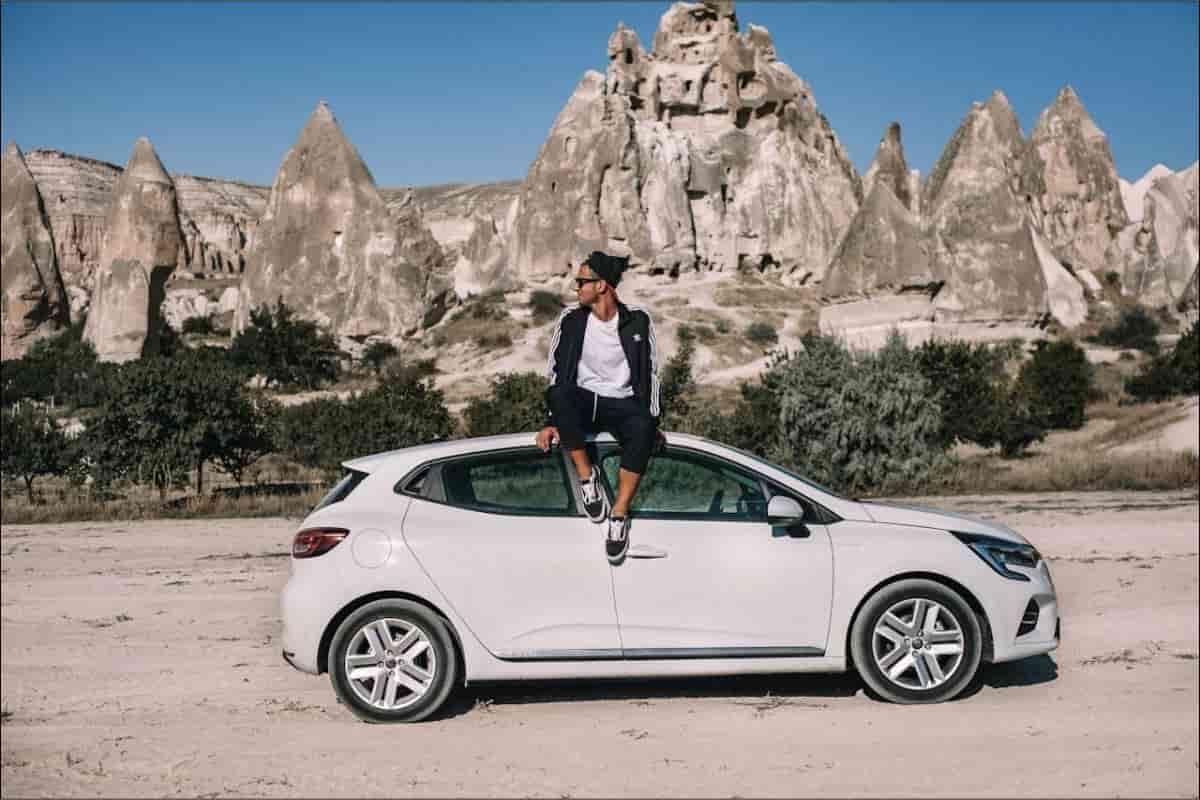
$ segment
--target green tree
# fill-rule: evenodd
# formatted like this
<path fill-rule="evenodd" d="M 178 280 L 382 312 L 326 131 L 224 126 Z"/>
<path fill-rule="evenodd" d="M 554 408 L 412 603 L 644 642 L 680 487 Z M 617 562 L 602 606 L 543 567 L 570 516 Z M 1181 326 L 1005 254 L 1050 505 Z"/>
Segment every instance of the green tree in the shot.
<path fill-rule="evenodd" d="M 116 477 L 148 479 L 165 499 L 166 489 L 186 483 L 188 472 L 195 472 L 197 494 L 203 491 L 204 464 L 219 459 L 240 477 L 240 470 L 270 449 L 269 406 L 244 387 L 242 374 L 230 367 L 218 353 L 183 350 L 172 359 L 153 357 L 126 363 L 109 379 L 105 399 L 86 431 L 86 449 L 103 481 Z"/>
<path fill-rule="evenodd" d="M 359 456 L 418 445 L 450 437 L 454 431 L 454 421 L 445 405 L 442 393 L 414 377 L 410 371 L 399 370 L 386 374 L 378 387 L 345 400 L 325 398 L 284 409 L 279 416 L 279 440 L 286 455 L 303 465 L 320 469 L 329 477 L 338 475 L 342 461 Z"/>
<path fill-rule="evenodd" d="M 10 405 L 22 399 L 52 401 L 57 405 L 80 407 L 90 407 L 99 404 L 102 376 L 114 369 L 113 365 L 99 363 L 94 349 L 91 344 L 82 340 L 82 323 L 76 323 L 58 335 L 35 342 L 22 358 L 0 362 L 0 395 L 3 405 Z"/>
<path fill-rule="evenodd" d="M 544 426 L 546 421 L 546 407 L 545 400 L 546 380 L 544 376 L 535 372 L 501 374 L 492 380 L 491 395 L 472 398 L 464 411 L 465 430 L 468 436 L 480 436 L 538 430 Z"/>
<path fill-rule="evenodd" d="M 879 353 L 852 354 L 834 338 L 807 334 L 799 351 L 778 360 L 770 370 L 768 384 L 778 392 L 780 407 L 780 438 L 778 459 L 844 492 L 883 491 L 922 484 L 948 463 L 942 425 L 942 413 L 935 394 L 902 339 L 895 334 Z"/>
<path fill-rule="evenodd" d="M 251 374 L 262 374 L 269 385 L 290 388 L 314 389 L 338 379 L 343 355 L 332 335 L 324 331 L 314 322 L 297 317 L 292 309 L 279 300 L 274 307 L 268 305 L 253 309 L 250 314 L 250 324 L 234 340 L 229 350 L 229 360 Z"/>
<path fill-rule="evenodd" d="M 1020 390 L 1027 393 L 1031 406 L 1045 427 L 1053 429 L 1079 429 L 1085 421 L 1085 410 L 1093 379 L 1093 371 L 1082 348 L 1070 340 L 1036 342 L 1034 355 L 1022 366 L 1019 377 Z"/>
<path fill-rule="evenodd" d="M 63 474 L 69 463 L 69 440 L 42 406 L 27 402 L 1 411 L 2 419 L 0 426 L 0 471 L 6 478 L 23 480 L 26 487 L 28 500 L 31 505 L 35 502 L 33 487 L 36 478 L 46 475 Z"/>
<path fill-rule="evenodd" d="M 669 426 L 676 428 L 685 427 L 687 418 L 693 413 L 693 401 L 696 390 L 696 384 L 693 373 L 693 361 L 695 350 L 695 335 L 689 327 L 685 325 L 679 328 L 679 346 L 675 354 L 668 359 L 661 372 L 659 393 L 660 407 L 660 427 L 664 429 Z"/>
<path fill-rule="evenodd" d="M 947 341 L 929 340 L 915 349 L 916 362 L 932 389 L 937 392 L 943 415 L 943 435 L 945 444 L 949 446 L 956 442 L 973 442 L 983 447 L 990 447 L 999 442 L 1005 425 L 1008 409 L 1008 378 L 1004 371 L 1005 361 L 1003 354 L 985 344 L 975 344 L 958 340 Z"/>
<path fill-rule="evenodd" d="M 1195 322 L 1168 353 L 1157 355 L 1135 375 L 1125 382 L 1125 390 L 1138 401 L 1161 401 L 1177 395 L 1200 394 L 1200 322 Z"/>

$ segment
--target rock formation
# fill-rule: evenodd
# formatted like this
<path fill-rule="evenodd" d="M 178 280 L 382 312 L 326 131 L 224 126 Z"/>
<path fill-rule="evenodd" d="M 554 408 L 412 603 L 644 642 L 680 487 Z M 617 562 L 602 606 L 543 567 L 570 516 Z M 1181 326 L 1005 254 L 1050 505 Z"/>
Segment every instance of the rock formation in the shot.
<path fill-rule="evenodd" d="M 156 346 L 167 279 L 183 259 L 184 248 L 175 187 L 148 139 L 139 138 L 130 159 L 117 183 L 106 220 L 99 267 L 95 281 L 95 292 L 84 330 L 84 338 L 93 344 L 100 360 L 123 362 L 153 351 Z"/>
<path fill-rule="evenodd" d="M 187 273 L 196 276 L 241 274 L 244 270 L 247 247 L 266 205 L 266 193 L 262 188 L 247 184 L 181 175 L 174 176 L 181 213 L 181 226 L 185 236 L 187 256 Z"/>
<path fill-rule="evenodd" d="M 919 214 L 920 177 L 916 170 L 909 170 L 904 154 L 901 138 L 901 126 L 897 121 L 889 125 L 884 137 L 881 141 L 874 158 L 863 178 L 863 197 L 869 196 L 875 183 L 881 181 L 890 188 L 893 195 L 903 207 L 914 214 Z"/>
<path fill-rule="evenodd" d="M 401 221 L 392 215 L 359 154 L 345 136 L 328 107 L 322 102 L 313 112 L 298 139 L 286 155 L 273 184 L 268 204 L 248 254 L 235 327 L 240 330 L 247 324 L 251 308 L 281 300 L 305 316 L 345 337 L 396 336 L 414 332 L 425 318 L 430 299 L 432 265 L 442 257 L 433 239 L 413 230 L 420 216 Z"/>
<path fill-rule="evenodd" d="M 1176 174 L 1167 172 L 1154 180 L 1142 198 L 1143 212 L 1142 219 L 1127 226 L 1118 236 L 1118 248 L 1123 258 L 1123 289 L 1151 307 L 1170 307 L 1181 298 L 1200 258 L 1200 206 L 1198 182 L 1200 175 L 1200 161 L 1185 170 Z"/>
<path fill-rule="evenodd" d="M 1031 136 L 1022 185 L 1031 217 L 1058 259 L 1070 268 L 1085 268 L 1101 272 L 1114 263 L 1111 251 L 1116 234 L 1129 223 L 1115 167 L 1106 136 L 1095 124 L 1071 87 L 1067 86 L 1060 90 L 1053 104 L 1042 112 Z"/>
<path fill-rule="evenodd" d="M 69 322 L 68 300 L 58 267 L 54 243 L 40 193 L 17 145 L 12 141 L 5 147 L 0 174 L 0 240 L 0 358 L 7 360 L 21 357 L 30 344 L 61 329 Z"/>
<path fill-rule="evenodd" d="M 1144 198 L 1154 181 L 1161 177 L 1174 174 L 1169 168 L 1160 163 L 1153 166 L 1140 178 L 1132 183 L 1119 177 L 1120 191 L 1125 209 L 1130 222 L 1139 222 L 1143 219 L 1144 211 Z"/>
<path fill-rule="evenodd" d="M 587 72 L 557 119 L 523 183 L 508 259 L 522 277 L 536 278 L 564 273 L 588 250 L 598 248 L 629 256 L 633 266 L 671 274 L 697 269 L 772 269 L 799 283 L 820 277 L 862 197 L 860 180 L 827 120 L 818 111 L 809 86 L 778 58 L 768 31 L 753 25 L 740 34 L 732 2 L 676 3 L 662 16 L 650 54 L 644 51 L 635 33 L 619 25 L 608 41 L 608 76 Z"/>

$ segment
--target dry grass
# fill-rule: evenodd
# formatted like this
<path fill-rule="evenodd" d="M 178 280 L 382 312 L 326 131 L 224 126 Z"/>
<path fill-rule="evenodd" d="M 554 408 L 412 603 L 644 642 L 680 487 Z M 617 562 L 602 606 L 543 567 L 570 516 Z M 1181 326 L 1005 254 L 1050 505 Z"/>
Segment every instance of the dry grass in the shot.
<path fill-rule="evenodd" d="M 1196 490 L 1200 485 L 1200 458 L 1194 452 L 1172 453 L 1143 453 L 1116 456 L 1110 453 L 1099 459 L 1094 452 L 1076 451 L 1066 453 L 1006 461 L 990 455 L 960 461 L 938 482 L 921 488 L 922 492 L 934 494 L 978 494 L 1012 492 L 1093 491 Z"/>
<path fill-rule="evenodd" d="M 293 495 L 267 495 L 234 497 L 218 494 L 181 498 L 182 502 L 170 501 L 166 503 L 144 499 L 121 499 L 102 502 L 81 497 L 70 501 L 29 505 L 23 497 L 11 496 L 5 498 L 0 516 L 0 523 L 6 525 L 56 523 L 83 521 L 115 521 L 161 519 L 253 517 L 301 517 L 307 514 L 326 491 L 324 486 Z"/>

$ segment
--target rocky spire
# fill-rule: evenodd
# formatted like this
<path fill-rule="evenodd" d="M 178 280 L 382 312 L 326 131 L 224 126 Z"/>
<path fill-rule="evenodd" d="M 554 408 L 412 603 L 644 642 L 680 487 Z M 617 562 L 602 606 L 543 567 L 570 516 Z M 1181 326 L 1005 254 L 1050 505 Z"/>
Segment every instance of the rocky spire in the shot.
<path fill-rule="evenodd" d="M 115 187 L 106 222 L 94 295 L 84 331 L 84 338 L 93 344 L 100 360 L 121 362 L 139 357 L 157 347 L 157 334 L 162 324 L 160 307 L 165 295 L 165 283 L 183 256 L 184 250 L 175 186 L 149 140 L 143 137 L 137 140 L 130 158 Z"/>
<path fill-rule="evenodd" d="M 417 214 L 400 221 L 391 215 L 367 167 L 324 101 L 314 109 L 293 147 L 287 153 L 272 186 L 270 198 L 248 255 L 235 326 L 240 330 L 247 325 L 251 308 L 280 300 L 339 335 L 360 338 L 376 335 L 394 337 L 417 330 L 425 314 L 431 265 L 429 259 L 440 261 L 440 248 L 408 247 L 407 240 L 427 242 L 427 236 L 411 237 L 406 226 L 421 225 Z"/>
<path fill-rule="evenodd" d="M 892 122 L 888 127 L 872 162 L 863 178 L 863 188 L 864 196 L 869 196 L 873 185 L 881 181 L 886 184 L 903 207 L 911 211 L 915 211 L 914 202 L 917 198 L 914 194 L 913 177 L 908 168 L 904 154 L 901 138 L 901 125 L 897 122 Z"/>
<path fill-rule="evenodd" d="M 1120 188 L 1120 184 L 1106 136 L 1093 121 L 1074 90 L 1068 84 L 1059 91 L 1053 104 L 1043 110 L 1031 136 L 1024 188 L 1032 217 L 1057 258 L 1072 268 L 1085 268 L 1100 272 L 1112 266 L 1110 251 L 1114 244 L 1114 236 L 1129 222 Z"/>
<path fill-rule="evenodd" d="M 1048 310 L 1044 275 L 1018 193 L 1025 146 L 1018 121 L 1004 94 L 997 90 L 985 104 L 975 103 L 942 153 L 924 190 L 921 207 L 928 215 L 927 231 L 933 236 L 934 272 L 947 281 L 944 289 L 935 300 L 942 316 L 964 320 L 1034 320 Z"/>
<path fill-rule="evenodd" d="M 31 343 L 56 331 L 68 324 L 69 314 L 67 295 L 58 269 L 54 242 L 39 190 L 16 143 L 10 141 L 5 148 L 0 169 L 0 249 L 0 359 L 20 358 Z"/>

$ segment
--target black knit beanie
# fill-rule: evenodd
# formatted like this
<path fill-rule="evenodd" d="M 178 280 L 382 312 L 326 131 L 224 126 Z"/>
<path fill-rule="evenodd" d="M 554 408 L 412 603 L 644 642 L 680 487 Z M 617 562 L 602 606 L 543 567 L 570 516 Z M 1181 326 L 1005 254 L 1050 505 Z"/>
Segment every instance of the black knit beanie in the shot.
<path fill-rule="evenodd" d="M 584 262 L 596 275 L 604 280 L 611 286 L 615 288 L 621 280 L 622 274 L 627 267 L 629 261 L 628 257 L 612 256 L 600 251 L 593 251 Z"/>

